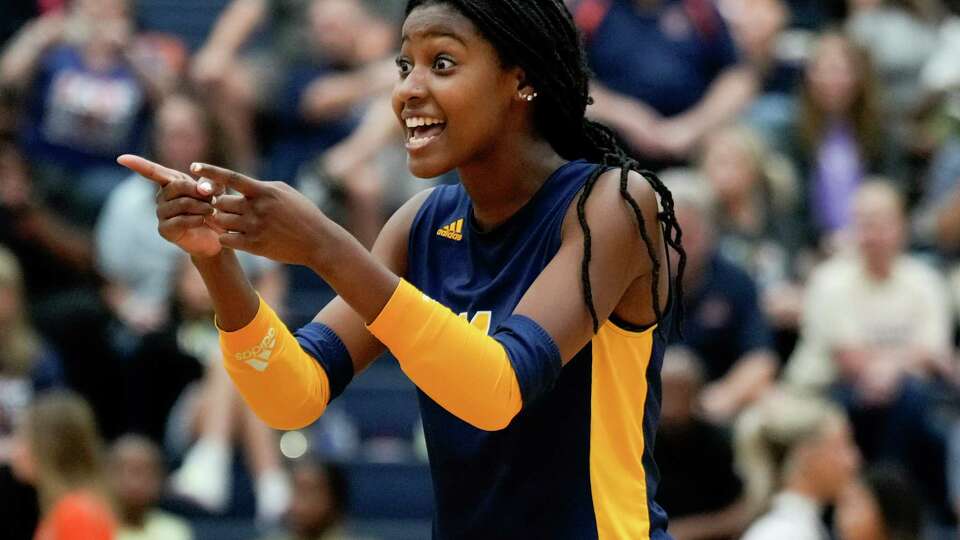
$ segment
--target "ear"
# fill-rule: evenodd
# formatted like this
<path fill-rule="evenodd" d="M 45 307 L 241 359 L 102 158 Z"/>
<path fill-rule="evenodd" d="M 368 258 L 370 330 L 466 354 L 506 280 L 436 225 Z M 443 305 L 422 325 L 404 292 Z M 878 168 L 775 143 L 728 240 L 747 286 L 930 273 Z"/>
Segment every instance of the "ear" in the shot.
<path fill-rule="evenodd" d="M 529 81 L 524 70 L 518 66 L 510 70 L 510 76 L 515 85 L 514 99 L 525 102 L 532 102 L 537 96 L 537 90 Z"/>

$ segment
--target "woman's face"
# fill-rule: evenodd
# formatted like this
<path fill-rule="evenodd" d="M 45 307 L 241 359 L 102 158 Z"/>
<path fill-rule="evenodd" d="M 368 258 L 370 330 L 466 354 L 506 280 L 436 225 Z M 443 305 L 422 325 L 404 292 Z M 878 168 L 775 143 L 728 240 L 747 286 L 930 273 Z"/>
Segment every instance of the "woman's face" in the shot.
<path fill-rule="evenodd" d="M 807 473 L 808 478 L 812 478 L 819 483 L 818 490 L 826 501 L 834 501 L 844 489 L 851 484 L 860 467 L 861 457 L 853 439 L 851 428 L 846 420 L 837 419 L 824 426 L 820 435 L 812 444 L 812 451 L 808 465 L 810 469 Z"/>
<path fill-rule="evenodd" d="M 758 167 L 747 144 L 731 132 L 721 132 L 708 139 L 704 152 L 703 171 L 719 199 L 723 200 L 738 199 L 750 193 L 756 184 L 759 177 Z"/>
<path fill-rule="evenodd" d="M 410 169 L 416 176 L 424 178 L 434 177 L 468 163 L 483 159 L 504 137 L 514 114 L 512 103 L 520 88 L 520 70 L 502 68 L 497 53 L 491 44 L 481 36 L 471 21 L 450 6 L 443 4 L 432 4 L 412 10 L 404 24 L 398 65 L 401 79 L 395 86 L 392 99 L 394 111 L 404 126 Z"/>
<path fill-rule="evenodd" d="M 853 482 L 843 490 L 837 502 L 835 521 L 840 540 L 882 540 L 886 537 L 881 513 L 876 501 L 865 485 L 861 482 Z"/>
<path fill-rule="evenodd" d="M 181 97 L 174 97 L 165 101 L 158 111 L 155 131 L 157 160 L 179 170 L 187 170 L 192 162 L 208 161 L 210 136 L 204 124 L 202 111 L 196 103 Z"/>
<path fill-rule="evenodd" d="M 828 36 L 822 40 L 807 70 L 807 79 L 813 99 L 819 108 L 828 114 L 839 115 L 847 113 L 853 105 L 857 97 L 858 87 L 861 83 L 858 77 L 859 67 L 846 40 L 837 36 Z"/>

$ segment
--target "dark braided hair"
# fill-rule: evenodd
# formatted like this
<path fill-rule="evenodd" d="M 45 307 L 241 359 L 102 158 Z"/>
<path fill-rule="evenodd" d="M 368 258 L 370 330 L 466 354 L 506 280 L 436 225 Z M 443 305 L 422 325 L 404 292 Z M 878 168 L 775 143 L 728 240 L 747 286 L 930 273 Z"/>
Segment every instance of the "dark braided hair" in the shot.
<path fill-rule="evenodd" d="M 592 241 L 585 211 L 586 203 L 600 175 L 610 168 L 620 168 L 620 194 L 633 211 L 653 266 L 652 275 L 653 308 L 657 323 L 661 321 L 665 307 L 659 304 L 659 281 L 663 267 L 657 249 L 647 232 L 640 206 L 627 189 L 630 170 L 644 177 L 659 197 L 662 209 L 655 218 L 661 225 L 666 244 L 677 252 L 679 257 L 675 287 L 678 298 L 683 296 L 681 278 L 686 262 L 686 255 L 681 244 L 681 231 L 676 219 L 671 193 L 655 174 L 642 168 L 610 129 L 585 117 L 586 109 L 592 101 L 589 95 L 590 75 L 578 30 L 569 11 L 562 0 L 409 0 L 405 12 L 407 16 L 417 7 L 433 4 L 448 4 L 472 21 L 479 31 L 497 49 L 502 65 L 522 67 L 530 85 L 538 92 L 537 104 L 533 107 L 534 126 L 560 156 L 568 160 L 583 159 L 600 164 L 589 177 L 577 201 L 577 214 L 584 236 L 584 253 L 581 273 L 585 303 L 592 318 L 595 333 L 599 330 L 600 322 L 594 303 L 589 269 Z M 683 309 L 678 301 L 678 311 Z"/>

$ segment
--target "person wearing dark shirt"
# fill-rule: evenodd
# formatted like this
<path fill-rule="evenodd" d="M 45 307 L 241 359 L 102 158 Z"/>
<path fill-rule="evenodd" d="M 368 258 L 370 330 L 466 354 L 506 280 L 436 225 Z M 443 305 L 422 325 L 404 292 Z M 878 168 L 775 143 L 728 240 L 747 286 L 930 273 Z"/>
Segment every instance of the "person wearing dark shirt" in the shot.
<path fill-rule="evenodd" d="M 662 375 L 664 395 L 661 426 L 656 439 L 655 456 L 663 479 L 658 498 L 671 517 L 669 530 L 676 540 L 733 539 L 742 532 L 749 520 L 749 516 L 743 495 L 743 485 L 734 468 L 735 462 L 731 438 L 726 429 L 704 420 L 697 411 L 704 380 L 703 364 L 691 349 L 674 345 L 666 350 Z"/>
<path fill-rule="evenodd" d="M 702 401 L 707 417 L 722 423 L 730 421 L 738 411 L 759 397 L 772 383 L 778 369 L 778 362 L 774 353 L 772 334 L 759 303 L 756 285 L 746 272 L 726 260 L 719 254 L 716 246 L 713 201 L 706 186 L 695 175 L 668 173 L 664 175 L 673 192 L 679 222 L 683 230 L 688 259 L 684 277 L 684 322 L 680 333 L 674 332 L 672 342 L 681 340 L 704 359 L 706 379 L 709 383 L 704 389 Z"/>
<path fill-rule="evenodd" d="M 747 104 L 755 90 L 756 78 L 751 68 L 740 62 L 731 34 L 713 3 L 708 0 L 581 0 L 573 6 L 576 19 L 585 39 L 588 62 L 595 75 L 592 91 L 596 102 L 591 111 L 594 117 L 611 125 L 636 151 L 653 164 L 669 163 L 687 158 L 698 140 L 712 128 L 731 119 Z"/>

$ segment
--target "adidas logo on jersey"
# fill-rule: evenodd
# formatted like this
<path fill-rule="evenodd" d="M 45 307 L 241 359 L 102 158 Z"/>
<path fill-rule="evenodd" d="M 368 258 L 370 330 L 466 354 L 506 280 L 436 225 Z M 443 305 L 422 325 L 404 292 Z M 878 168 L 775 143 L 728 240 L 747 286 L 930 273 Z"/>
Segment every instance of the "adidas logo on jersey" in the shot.
<path fill-rule="evenodd" d="M 464 219 L 460 219 L 438 230 L 436 235 L 455 241 L 461 241 L 463 237 L 462 230 Z"/>
<path fill-rule="evenodd" d="M 276 344 L 276 333 L 275 329 L 271 327 L 265 336 L 258 345 L 246 351 L 235 354 L 236 359 L 245 363 L 257 371 L 262 372 L 267 369 L 269 360 Z"/>

